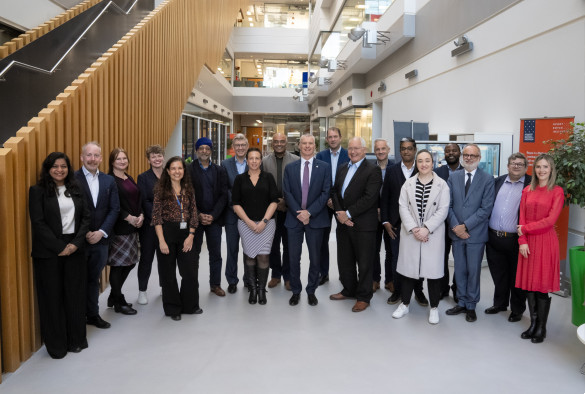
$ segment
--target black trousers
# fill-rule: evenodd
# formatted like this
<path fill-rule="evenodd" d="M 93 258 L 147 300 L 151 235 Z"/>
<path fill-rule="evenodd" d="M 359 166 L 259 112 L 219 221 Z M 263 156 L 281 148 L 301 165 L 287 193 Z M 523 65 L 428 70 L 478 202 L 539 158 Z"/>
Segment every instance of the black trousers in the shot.
<path fill-rule="evenodd" d="M 519 250 L 518 237 L 499 237 L 490 229 L 488 241 L 486 245 L 486 254 L 488 265 L 495 287 L 494 292 L 493 305 L 497 307 L 508 307 L 509 304 L 514 314 L 522 314 L 526 308 L 526 294 L 524 290 L 515 287 L 515 282 L 517 269 Z"/>
<path fill-rule="evenodd" d="M 286 281 L 290 280 L 290 261 L 289 252 L 288 233 L 286 228 L 284 225 L 287 212 L 276 211 L 275 217 L 276 221 L 276 228 L 270 255 L 270 267 L 272 271 L 271 277 L 279 279 L 282 277 Z M 281 249 L 280 247 L 282 241 L 282 257 L 281 254 Z"/>
<path fill-rule="evenodd" d="M 157 246 L 157 257 L 159 264 L 159 275 L 162 288 L 163 308 L 166 315 L 177 315 L 183 313 L 189 314 L 194 312 L 199 309 L 198 276 L 198 265 L 195 264 L 195 252 L 193 247 L 189 252 L 183 252 L 183 243 L 189 234 L 187 229 L 181 230 L 179 223 L 167 222 L 163 224 L 163 235 L 169 249 L 169 254 L 163 254 Z M 179 290 L 176 274 L 177 266 L 181 277 L 181 285 Z"/>
<path fill-rule="evenodd" d="M 340 280 L 343 286 L 342 294 L 347 297 L 355 297 L 359 301 L 369 302 L 373 294 L 372 288 L 373 282 L 373 266 L 372 262 L 375 249 L 375 231 L 357 231 L 350 227 L 340 224 L 337 228 L 337 243 L 338 265 L 340 276 Z"/>
<path fill-rule="evenodd" d="M 406 277 L 402 275 L 401 277 L 402 283 L 401 293 L 402 301 L 405 305 L 409 305 L 411 298 L 413 292 L 416 286 L 417 286 L 421 283 L 421 279 L 417 279 Z M 438 306 L 440 299 L 441 283 L 442 279 L 441 278 L 437 279 L 427 279 L 430 306 L 434 308 Z"/>
<path fill-rule="evenodd" d="M 137 275 L 138 277 L 139 291 L 147 291 L 148 283 L 152 270 L 152 265 L 157 247 L 158 247 L 158 239 L 154 227 L 149 224 L 151 223 L 144 223 L 139 233 L 141 253 Z"/>

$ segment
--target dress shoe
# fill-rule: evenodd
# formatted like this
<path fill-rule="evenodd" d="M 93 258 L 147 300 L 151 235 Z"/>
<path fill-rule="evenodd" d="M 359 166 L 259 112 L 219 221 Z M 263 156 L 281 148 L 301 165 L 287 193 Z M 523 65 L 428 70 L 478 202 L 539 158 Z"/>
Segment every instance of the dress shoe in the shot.
<path fill-rule="evenodd" d="M 235 284 L 229 284 L 228 287 L 228 293 L 233 294 L 237 292 L 237 285 Z"/>
<path fill-rule="evenodd" d="M 508 321 L 511 322 L 517 322 L 521 320 L 523 314 L 521 313 L 516 314 L 513 312 L 511 312 L 508 318 Z"/>
<path fill-rule="evenodd" d="M 141 305 L 145 305 L 148 304 L 148 300 L 146 291 L 139 291 L 138 300 L 137 298 L 137 303 Z"/>
<path fill-rule="evenodd" d="M 271 278 L 271 279 L 268 284 L 268 288 L 273 288 L 277 286 L 277 285 L 281 283 L 281 279 L 279 278 Z"/>
<path fill-rule="evenodd" d="M 418 294 L 415 294 L 415 299 L 420 306 L 424 307 L 428 307 L 429 303 L 425 295 L 422 292 Z"/>
<path fill-rule="evenodd" d="M 507 309 L 506 307 L 501 307 L 491 306 L 484 311 L 486 315 L 487 314 L 496 314 L 500 312 L 504 312 L 508 310 Z"/>
<path fill-rule="evenodd" d="M 328 275 L 326 275 L 322 277 L 321 278 L 319 282 L 319 286 L 324 285 L 327 281 L 328 283 L 329 279 Z"/>
<path fill-rule="evenodd" d="M 125 315 L 136 315 L 137 313 L 138 312 L 134 309 L 126 305 L 121 304 L 117 304 L 113 306 L 116 313 L 121 313 Z"/>
<path fill-rule="evenodd" d="M 430 309 L 429 318 L 428 320 L 430 324 L 438 324 L 439 322 L 439 315 L 438 308 L 436 307 Z"/>
<path fill-rule="evenodd" d="M 107 306 L 111 308 L 112 306 L 113 308 L 115 304 L 114 297 L 113 298 L 111 294 L 110 295 L 107 300 Z M 132 305 L 131 303 L 127 303 L 124 297 L 124 295 L 121 295 L 120 298 L 121 298 L 120 303 L 123 304 L 127 305 L 128 307 L 132 307 Z"/>
<path fill-rule="evenodd" d="M 341 292 L 339 293 L 338 293 L 330 295 L 330 300 L 337 300 L 335 301 L 341 300 L 345 300 L 349 298 L 349 297 L 344 296 Z"/>
<path fill-rule="evenodd" d="M 466 313 L 466 321 L 469 322 L 474 322 L 477 320 L 477 316 L 475 310 L 467 310 Z"/>
<path fill-rule="evenodd" d="M 446 309 L 446 314 L 449 315 L 457 315 L 463 313 L 464 313 L 468 310 L 466 308 L 462 306 L 456 305 L 456 306 L 447 310 Z"/>
<path fill-rule="evenodd" d="M 225 291 L 219 286 L 212 286 L 210 290 L 210 291 L 218 296 L 223 297 L 225 296 Z"/>
<path fill-rule="evenodd" d="M 308 302 L 310 306 L 316 306 L 318 303 L 318 301 L 317 297 L 313 294 L 309 294 L 308 297 Z"/>
<path fill-rule="evenodd" d="M 298 305 L 300 297 L 300 294 L 293 294 L 290 299 L 289 301 L 289 305 L 294 306 Z"/>
<path fill-rule="evenodd" d="M 292 291 L 290 283 L 291 282 L 287 280 L 286 282 L 285 280 L 285 289 L 288 291 Z"/>
<path fill-rule="evenodd" d="M 352 312 L 359 312 L 363 311 L 367 308 L 369 307 L 369 303 L 362 301 L 357 301 L 353 307 L 352 308 Z"/>
<path fill-rule="evenodd" d="M 380 290 L 380 282 L 378 281 L 374 281 L 373 284 L 373 292 L 376 292 L 379 288 Z"/>
<path fill-rule="evenodd" d="M 388 299 L 387 302 L 388 304 L 393 305 L 401 301 L 401 296 L 398 292 L 394 292 Z"/>
<path fill-rule="evenodd" d="M 110 328 L 111 324 L 102 319 L 99 315 L 95 315 L 97 316 L 88 317 L 86 321 L 86 324 L 90 325 L 94 325 L 96 327 L 101 329 L 105 329 Z"/>
<path fill-rule="evenodd" d="M 82 350 L 82 348 L 78 346 L 79 347 L 70 347 L 68 348 L 68 352 L 76 353 L 80 353 Z"/>
<path fill-rule="evenodd" d="M 172 315 L 170 316 L 172 320 L 176 321 L 180 321 L 181 319 L 181 315 L 179 314 L 175 314 L 177 315 Z"/>
<path fill-rule="evenodd" d="M 397 308 L 392 315 L 393 318 L 397 319 L 401 318 L 407 314 L 409 313 L 409 306 L 402 303 L 397 307 Z"/>
<path fill-rule="evenodd" d="M 203 312 L 204 311 L 200 308 L 198 308 L 192 313 L 195 314 L 202 314 Z"/>
<path fill-rule="evenodd" d="M 396 292 L 395 291 L 394 285 L 392 281 L 387 283 L 386 283 L 384 287 L 386 288 L 384 289 L 386 289 L 392 293 Z"/>

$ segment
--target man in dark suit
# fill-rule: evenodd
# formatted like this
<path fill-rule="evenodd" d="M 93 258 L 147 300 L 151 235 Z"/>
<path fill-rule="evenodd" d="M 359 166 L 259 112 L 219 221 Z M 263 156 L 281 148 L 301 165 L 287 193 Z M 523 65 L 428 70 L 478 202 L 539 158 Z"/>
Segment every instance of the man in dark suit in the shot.
<path fill-rule="evenodd" d="M 287 138 L 283 133 L 277 132 L 272 136 L 273 153 L 265 157 L 262 161 L 262 169 L 272 175 L 276 181 L 279 196 L 279 200 L 275 214 L 276 226 L 270 257 L 271 279 L 268 284 L 268 288 L 275 288 L 281 281 L 281 276 L 285 282 L 285 288 L 291 291 L 290 278 L 289 253 L 289 246 L 287 232 L 285 225 L 285 221 L 287 214 L 287 204 L 283 194 L 283 180 L 285 168 L 287 165 L 299 159 L 298 156 L 287 152 Z M 282 242 L 282 257 L 280 247 Z"/>
<path fill-rule="evenodd" d="M 83 165 L 75 174 L 76 179 L 84 193 L 91 218 L 89 230 L 85 237 L 88 244 L 86 249 L 87 263 L 87 288 L 86 315 L 87 323 L 103 329 L 110 327 L 110 323 L 103 320 L 99 314 L 99 285 L 101 273 L 107 262 L 109 243 L 109 237 L 119 214 L 120 206 L 117 188 L 113 177 L 99 171 L 99 166 L 102 161 L 101 147 L 97 142 L 91 141 L 82 147 L 81 161 Z"/>
<path fill-rule="evenodd" d="M 289 301 L 291 307 L 298 304 L 302 287 L 300 276 L 300 266 L 303 237 L 305 235 L 309 256 L 310 263 L 306 290 L 308 297 L 308 303 L 312 306 L 317 305 L 318 301 L 315 295 L 315 291 L 319 284 L 319 258 L 324 228 L 330 225 L 326 204 L 330 194 L 330 168 L 328 164 L 314 158 L 315 144 L 314 136 L 308 134 L 300 136 L 300 150 L 301 158 L 286 166 L 283 182 L 283 193 L 288 206 L 285 224 L 287 229 L 290 248 L 290 273 L 291 289 L 293 294 Z"/>
<path fill-rule="evenodd" d="M 448 219 L 450 228 L 450 235 L 453 242 L 453 249 L 457 287 L 458 302 L 456 306 L 446 311 L 447 315 L 454 315 L 465 313 L 467 322 L 473 322 L 477 320 L 475 309 L 480 297 L 480 280 L 481 266 L 486 243 L 488 239 L 488 220 L 491 213 L 494 201 L 494 180 L 491 175 L 478 168 L 481 157 L 480 148 L 475 144 L 469 144 L 463 150 L 463 162 L 464 170 L 453 173 L 449 178 L 448 182 L 451 199 Z"/>
<path fill-rule="evenodd" d="M 435 173 L 446 182 L 448 181 L 450 174 L 463 168 L 460 163 L 461 150 L 458 144 L 454 143 L 450 143 L 445 146 L 444 151 L 445 159 L 447 164 L 440 167 L 435 170 Z M 450 277 L 449 272 L 449 265 L 448 265 L 452 242 L 449 233 L 448 219 L 444 222 L 446 226 L 445 237 L 444 276 L 441 282 L 441 292 L 440 297 L 441 299 L 448 296 L 450 289 L 452 290 L 454 299 L 457 304 L 458 300 L 456 293 L 456 284 L 455 277 L 453 277 L 453 285 L 450 287 L 449 284 Z"/>
<path fill-rule="evenodd" d="M 378 209 L 380 188 L 382 184 L 381 169 L 365 159 L 366 149 L 365 141 L 360 137 L 354 137 L 349 141 L 348 148 L 350 161 L 349 165 L 341 167 L 337 174 L 336 180 L 331 192 L 337 223 L 337 244 L 338 266 L 343 289 L 341 292 L 330 296 L 331 300 L 343 300 L 349 298 L 358 298 L 352 309 L 353 312 L 361 312 L 367 308 L 373 293 L 373 255 L 375 251 L 375 236 L 378 223 Z M 356 273 L 356 262 L 358 270 Z"/>
<path fill-rule="evenodd" d="M 239 133 L 233 138 L 232 145 L 235 152 L 235 156 L 226 160 L 222 161 L 221 165 L 226 171 L 228 178 L 227 208 L 225 214 L 225 228 L 227 248 L 227 257 L 226 261 L 225 274 L 228 285 L 228 293 L 232 294 L 237 291 L 238 275 L 238 264 L 239 242 L 240 238 L 237 224 L 238 216 L 233 212 L 232 195 L 232 189 L 236 176 L 247 170 L 246 154 L 249 145 L 245 135 Z"/>
<path fill-rule="evenodd" d="M 495 182 L 495 200 L 489 223 L 489 234 L 486 246 L 486 254 L 489 268 L 495 287 L 494 292 L 493 305 L 485 310 L 485 314 L 495 314 L 501 311 L 506 311 L 509 303 L 512 310 L 507 321 L 514 322 L 520 321 L 523 313 L 526 308 L 526 295 L 524 291 L 515 287 L 515 283 L 519 250 L 517 228 L 519 216 L 519 207 L 523 189 L 531 183 L 531 176 L 526 174 L 528 162 L 525 156 L 519 152 L 511 155 L 508 159 L 508 174 L 498 177 Z"/>
<path fill-rule="evenodd" d="M 392 271 L 394 291 L 388 300 L 388 304 L 395 304 L 401 301 L 401 285 L 400 274 L 396 271 L 399 253 L 401 220 L 399 212 L 399 199 L 402 186 L 406 180 L 418 172 L 415 164 L 416 148 L 416 143 L 414 139 L 405 136 L 400 142 L 400 151 L 401 161 L 389 167 L 385 176 L 380 205 L 380 214 L 382 223 L 390 238 Z M 416 284 L 414 289 L 415 295 L 415 299 L 421 306 L 428 307 L 428 301 L 423 292 L 422 278 Z"/>
<path fill-rule="evenodd" d="M 331 184 L 333 185 L 335 181 L 337 170 L 349 161 L 348 152 L 341 145 L 341 132 L 339 128 L 335 127 L 330 127 L 327 131 L 327 135 L 326 140 L 330 148 L 317 153 L 316 158 L 330 165 L 331 171 Z M 329 270 L 329 238 L 331 230 L 331 225 L 325 228 L 322 244 L 320 260 L 320 286 L 329 280 L 328 274 Z M 328 201 L 330 223 L 333 216 L 333 208 L 332 201 Z"/>
<path fill-rule="evenodd" d="M 194 236 L 195 263 L 198 270 L 202 243 L 205 234 L 209 256 L 210 276 L 210 291 L 221 297 L 225 296 L 225 292 L 221 287 L 221 269 L 222 265 L 221 248 L 221 236 L 224 213 L 227 201 L 227 174 L 223 168 L 210 161 L 212 150 L 212 142 L 209 138 L 203 137 L 196 141 L 197 158 L 190 166 L 190 174 L 195 192 L 199 223 Z"/>

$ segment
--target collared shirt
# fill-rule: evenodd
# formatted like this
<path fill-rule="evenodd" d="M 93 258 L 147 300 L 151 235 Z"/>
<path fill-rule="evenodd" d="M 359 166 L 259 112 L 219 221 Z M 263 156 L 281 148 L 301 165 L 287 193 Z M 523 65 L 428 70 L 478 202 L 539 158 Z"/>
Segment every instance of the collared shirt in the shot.
<path fill-rule="evenodd" d="M 462 169 L 464 168 L 460 165 L 454 170 L 453 171 L 449 165 L 447 165 L 448 170 L 449 172 L 449 176 L 453 173 L 461 169 Z"/>
<path fill-rule="evenodd" d="M 86 169 L 85 166 L 82 166 L 82 170 L 86 178 L 92 198 L 94 206 L 95 208 L 97 205 L 97 201 L 99 193 L 99 170 L 96 170 L 95 175 Z"/>
<path fill-rule="evenodd" d="M 332 180 L 332 185 L 335 181 L 335 177 L 338 163 L 339 155 L 341 151 L 341 147 L 339 147 L 337 151 L 334 152 L 334 151 L 330 149 L 331 162 Z"/>
<path fill-rule="evenodd" d="M 468 174 L 471 174 L 471 183 L 473 183 L 473 180 L 477 170 L 477 167 L 476 169 L 470 172 L 469 173 L 466 169 L 465 171 L 464 182 L 464 186 L 466 183 L 468 178 Z"/>
<path fill-rule="evenodd" d="M 406 179 L 409 179 L 411 177 L 415 167 L 415 166 L 414 162 L 412 166 L 409 170 L 406 166 L 402 160 L 401 163 L 401 168 L 404 175 Z"/>
<path fill-rule="evenodd" d="M 350 182 L 357 170 L 364 160 L 366 158 L 364 158 L 359 161 L 354 164 L 354 163 L 349 162 L 348 164 L 348 168 L 349 168 L 342 187 L 342 198 Z"/>
<path fill-rule="evenodd" d="M 242 163 L 239 162 L 237 158 L 235 158 L 236 167 L 238 172 L 238 174 L 242 174 L 245 170 L 247 165 L 247 161 L 245 158 Z"/>
<path fill-rule="evenodd" d="M 313 160 L 314 158 L 312 157 L 311 159 L 307 160 L 301 157 L 300 162 L 301 160 L 300 177 L 301 181 L 301 185 L 303 184 L 304 174 L 305 162 L 308 162 L 309 164 L 309 183 L 310 181 L 312 172 Z"/>
<path fill-rule="evenodd" d="M 381 165 L 381 162 L 377 160 L 376 159 L 376 163 L 378 167 L 380 167 L 382 174 L 382 180 L 386 179 L 385 178 L 386 170 L 388 167 L 388 160 L 386 160 L 386 166 L 382 169 L 380 165 Z"/>
<path fill-rule="evenodd" d="M 512 182 L 508 176 L 500 188 L 496 197 L 489 223 L 490 228 L 497 231 L 502 231 L 510 233 L 516 233 L 517 229 L 519 209 L 520 202 L 524 185 L 525 175 L 516 182 Z"/>

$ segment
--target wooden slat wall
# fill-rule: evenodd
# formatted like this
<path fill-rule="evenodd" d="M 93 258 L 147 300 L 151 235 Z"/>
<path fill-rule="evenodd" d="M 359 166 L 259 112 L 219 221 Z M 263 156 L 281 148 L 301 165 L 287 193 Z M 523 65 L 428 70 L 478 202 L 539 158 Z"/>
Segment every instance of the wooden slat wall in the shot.
<path fill-rule="evenodd" d="M 0 188 L 3 192 L 0 201 L 0 305 L 2 332 L 0 347 L 3 372 L 13 371 L 41 346 L 30 254 L 30 224 L 28 216 L 28 187 L 36 182 L 41 163 L 50 151 L 61 150 L 68 154 L 75 169 L 80 167 L 80 148 L 86 141 L 95 140 L 101 142 L 104 160 L 99 170 L 107 171 L 109 152 L 118 145 L 125 148 L 132 159 L 130 173 L 135 176 L 148 168 L 143 156 L 145 148 L 152 144 L 166 145 L 202 68 L 206 64 L 215 69 L 221 58 L 239 9 L 247 7 L 248 0 L 169 0 L 162 3 L 101 57 L 81 74 L 59 95 L 0 149 Z"/>
<path fill-rule="evenodd" d="M 1 45 L 0 46 L 0 60 L 20 49 L 31 42 L 68 21 L 88 9 L 104 0 L 85 0 L 79 4 L 60 14 L 48 21 L 40 25 L 35 28 L 24 33 Z"/>

